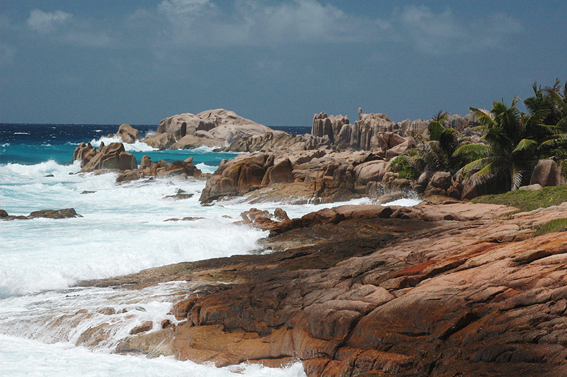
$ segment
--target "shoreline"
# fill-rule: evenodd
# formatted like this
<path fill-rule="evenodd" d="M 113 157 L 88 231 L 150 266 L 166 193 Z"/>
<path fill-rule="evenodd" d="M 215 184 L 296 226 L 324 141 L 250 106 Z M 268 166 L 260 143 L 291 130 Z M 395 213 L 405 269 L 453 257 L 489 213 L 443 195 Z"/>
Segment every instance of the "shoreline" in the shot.
<path fill-rule="evenodd" d="M 561 330 L 548 329 L 549 335 L 544 342 L 526 344 L 523 340 L 540 333 L 535 318 L 547 317 L 545 324 L 563 321 L 561 306 L 567 298 L 560 280 L 555 282 L 544 276 L 560 273 L 567 254 L 567 234 L 549 234 L 533 238 L 534 225 L 561 216 L 564 206 L 503 217 L 512 207 L 466 203 L 422 204 L 414 207 L 385 209 L 380 206 L 345 206 L 306 215 L 298 226 L 263 240 L 263 247 L 274 246 L 274 253 L 239 256 L 152 268 L 133 275 L 83 284 L 136 289 L 171 279 L 202 283 L 200 290 L 173 305 L 172 312 L 178 322 L 163 329 L 131 337 L 116 348 L 119 353 L 143 353 L 165 339 L 176 358 L 224 366 L 247 361 L 269 366 L 285 365 L 292 360 L 302 360 L 307 376 L 380 373 L 412 374 L 497 372 L 557 376 L 565 366 L 566 351 L 550 336 Z M 502 326 L 507 328 L 506 332 L 495 331 Z M 313 243 L 305 246 L 306 237 Z"/>

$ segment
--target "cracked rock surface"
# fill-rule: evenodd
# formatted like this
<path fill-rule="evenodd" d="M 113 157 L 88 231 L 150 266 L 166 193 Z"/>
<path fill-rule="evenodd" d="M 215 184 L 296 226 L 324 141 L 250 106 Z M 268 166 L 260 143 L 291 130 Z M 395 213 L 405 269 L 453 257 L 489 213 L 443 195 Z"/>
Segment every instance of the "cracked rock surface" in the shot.
<path fill-rule="evenodd" d="M 223 366 L 247 361 L 276 366 L 300 359 L 308 376 L 564 376 L 567 368 L 567 233 L 553 233 L 533 238 L 533 228 L 538 224 L 565 216 L 563 206 L 502 217 L 513 209 L 500 206 L 453 203 L 436 205 L 426 204 L 404 209 L 375 206 L 345 206 L 282 222 L 262 246 L 275 250 L 270 254 L 238 256 L 150 269 L 137 274 L 95 283 L 101 285 L 127 285 L 134 288 L 169 280 L 203 281 L 202 287 L 174 305 L 172 312 L 180 322 L 166 330 L 172 353 L 179 358 Z M 139 350 L 144 349 L 144 335 L 139 335 Z"/>

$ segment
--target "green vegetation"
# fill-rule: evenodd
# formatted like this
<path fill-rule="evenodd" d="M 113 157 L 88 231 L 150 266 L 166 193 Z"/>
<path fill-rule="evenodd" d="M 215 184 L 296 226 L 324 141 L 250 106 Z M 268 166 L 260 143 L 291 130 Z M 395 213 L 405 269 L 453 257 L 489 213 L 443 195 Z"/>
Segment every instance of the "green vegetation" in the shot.
<path fill-rule="evenodd" d="M 405 178 L 418 177 L 424 171 L 429 178 L 437 171 L 446 171 L 451 173 L 455 179 L 463 183 L 467 180 L 469 184 L 485 186 L 484 190 L 495 193 L 518 189 L 522 185 L 528 185 L 534 168 L 540 159 L 553 159 L 565 168 L 567 157 L 567 84 L 562 88 L 558 79 L 553 86 L 543 89 L 534 82 L 533 87 L 534 95 L 523 101 L 528 113 L 523 112 L 516 106 L 519 100 L 516 96 L 509 106 L 503 102 L 494 102 L 491 110 L 487 110 L 471 107 L 477 121 L 468 129 L 455 129 L 449 126 L 447 121 L 448 113 L 440 111 L 429 123 L 427 132 L 422 134 L 413 132 L 412 135 L 417 144 L 415 148 L 408 150 L 392 162 L 391 168 Z M 466 133 L 470 138 L 463 138 Z"/>
<path fill-rule="evenodd" d="M 403 179 L 416 180 L 420 175 L 423 168 L 423 162 L 420 158 L 416 153 L 401 156 L 397 156 L 390 164 L 392 171 L 399 173 L 398 177 Z"/>
<path fill-rule="evenodd" d="M 457 130 L 450 127 L 445 127 L 444 124 L 449 114 L 440 110 L 428 124 L 428 137 L 415 132 L 409 132 L 416 142 L 418 147 L 407 150 L 403 155 L 394 158 L 390 166 L 393 172 L 398 172 L 400 178 L 417 179 L 425 171 L 430 177 L 437 171 L 449 171 L 454 173 L 455 169 L 458 164 L 459 157 L 453 157 L 453 154 L 459 145 L 458 134 Z"/>
<path fill-rule="evenodd" d="M 521 211 L 530 211 L 539 208 L 544 208 L 560 204 L 567 201 L 567 186 L 558 186 L 556 187 L 544 187 L 543 189 L 535 191 L 520 190 L 512 191 L 502 194 L 481 196 L 470 200 L 475 203 L 500 204 L 518 208 Z"/>
<path fill-rule="evenodd" d="M 567 218 L 560 219 L 555 219 L 543 224 L 537 225 L 536 230 L 533 235 L 535 237 L 550 233 L 557 232 L 562 232 L 567 231 Z"/>

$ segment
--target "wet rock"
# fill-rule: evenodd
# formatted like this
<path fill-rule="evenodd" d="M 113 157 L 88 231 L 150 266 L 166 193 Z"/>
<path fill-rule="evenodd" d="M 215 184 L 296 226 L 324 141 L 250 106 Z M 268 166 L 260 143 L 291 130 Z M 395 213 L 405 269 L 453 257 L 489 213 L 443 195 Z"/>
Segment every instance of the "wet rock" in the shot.
<path fill-rule="evenodd" d="M 67 218 L 82 217 L 81 215 L 77 214 L 74 208 L 66 208 L 68 209 L 52 210 L 45 210 L 35 211 L 30 213 L 29 218 L 43 218 L 60 219 Z"/>
<path fill-rule="evenodd" d="M 567 234 L 559 233 L 525 238 L 526 228 L 564 216 L 565 208 L 560 207 L 517 214 L 504 219 L 499 216 L 512 208 L 453 202 L 425 203 L 400 212 L 411 214 L 407 219 L 381 215 L 380 206 L 345 206 L 319 211 L 291 221 L 301 225 L 273 235 L 261 243 L 274 251 L 260 255 L 242 255 L 163 267 L 93 284 L 100 286 L 124 284 L 133 289 L 166 281 L 203 281 L 203 285 L 190 296 L 175 303 L 170 313 L 179 321 L 174 331 L 153 339 L 155 332 L 130 337 L 121 349 L 151 354 L 151 345 L 168 344 L 167 351 L 179 358 L 225 366 L 245 361 L 267 365 L 279 364 L 293 359 L 302 361 L 307 376 L 334 375 L 524 375 L 562 376 L 567 365 L 564 330 L 567 305 L 567 282 L 564 271 L 567 255 Z"/>
<path fill-rule="evenodd" d="M 184 190 L 178 189 L 176 194 L 172 195 L 165 196 L 164 199 L 179 200 L 184 200 L 193 197 L 193 194 L 191 193 L 186 193 Z"/>
<path fill-rule="evenodd" d="M 140 333 L 147 332 L 153 329 L 153 322 L 151 321 L 147 321 L 142 324 L 133 328 L 130 332 L 130 335 L 134 335 Z"/>

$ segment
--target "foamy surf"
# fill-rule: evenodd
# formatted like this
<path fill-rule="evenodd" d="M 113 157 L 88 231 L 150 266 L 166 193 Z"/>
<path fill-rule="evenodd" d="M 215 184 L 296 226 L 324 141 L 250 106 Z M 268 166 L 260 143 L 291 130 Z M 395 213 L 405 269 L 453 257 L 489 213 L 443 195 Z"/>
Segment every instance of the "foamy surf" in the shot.
<path fill-rule="evenodd" d="M 125 150 L 128 152 L 146 152 L 157 151 L 158 149 L 150 146 L 138 140 L 133 143 L 124 143 L 123 142 L 122 138 L 118 137 L 120 136 L 107 137 L 104 136 L 99 139 L 92 139 L 90 142 L 93 147 L 99 148 L 102 142 L 106 145 L 113 143 L 123 143 L 124 146 Z"/>
<path fill-rule="evenodd" d="M 151 359 L 140 356 L 127 356 L 96 352 L 92 352 L 82 347 L 76 347 L 68 343 L 47 344 L 27 339 L 0 334 L 0 368 L 3 376 L 18 377 L 31 376 L 54 377 L 68 376 L 79 377 L 98 377 L 102 376 L 125 377 L 138 376 L 151 377 L 155 376 L 184 377 L 294 377 L 305 376 L 302 365 L 297 363 L 282 369 L 267 368 L 257 365 L 241 365 L 222 368 L 216 368 L 210 365 L 202 365 L 187 361 L 177 361 L 170 357 L 160 357 Z"/>

